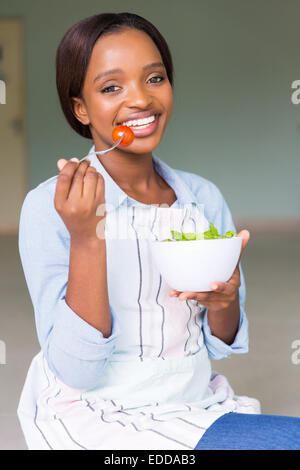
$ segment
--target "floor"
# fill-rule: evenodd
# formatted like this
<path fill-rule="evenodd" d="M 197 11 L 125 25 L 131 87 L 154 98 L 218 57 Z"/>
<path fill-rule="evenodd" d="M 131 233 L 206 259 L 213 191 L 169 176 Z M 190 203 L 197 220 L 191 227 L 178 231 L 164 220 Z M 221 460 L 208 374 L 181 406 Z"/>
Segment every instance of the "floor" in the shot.
<path fill-rule="evenodd" d="M 242 257 L 242 267 L 245 275 L 247 288 L 246 310 L 249 322 L 250 349 L 248 354 L 235 355 L 220 361 L 212 361 L 212 368 L 227 376 L 236 394 L 251 396 L 260 399 L 263 413 L 270 414 L 277 414 L 300 417 L 300 365 L 292 362 L 293 341 L 300 340 L 300 234 L 271 235 L 257 236 L 253 235 Z M 16 415 L 16 409 L 21 391 L 31 359 L 40 349 L 36 337 L 32 306 L 25 281 L 18 251 L 17 236 L 2 236 L 0 247 L 1 264 L 0 269 L 0 344 L 6 345 L 5 364 L 0 364 L 0 450 L 24 450 L 26 446 Z"/>

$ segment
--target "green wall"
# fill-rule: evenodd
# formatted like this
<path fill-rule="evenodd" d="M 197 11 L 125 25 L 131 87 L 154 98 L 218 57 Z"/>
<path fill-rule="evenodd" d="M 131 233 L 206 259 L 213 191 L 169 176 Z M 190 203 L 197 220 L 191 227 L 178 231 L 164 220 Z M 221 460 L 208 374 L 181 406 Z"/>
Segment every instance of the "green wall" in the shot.
<path fill-rule="evenodd" d="M 299 155 L 300 133 L 300 107 L 291 103 L 291 83 L 300 78 L 299 44 L 300 36 L 300 1 L 290 0 L 167 0 L 135 1 L 57 0 L 12 0 L 0 2 L 0 16 L 24 16 L 25 27 L 26 119 L 29 190 L 56 173 L 56 161 L 62 157 L 83 157 L 92 145 L 91 141 L 82 138 L 69 127 L 60 109 L 55 84 L 55 53 L 62 36 L 70 26 L 81 19 L 97 13 L 130 11 L 144 16 L 156 25 L 168 42 L 174 60 L 175 72 L 175 90 L 173 114 L 161 144 L 155 151 L 158 156 L 173 167 L 199 174 L 215 183 L 221 190 L 230 207 L 234 217 L 300 217 L 300 160 Z"/>

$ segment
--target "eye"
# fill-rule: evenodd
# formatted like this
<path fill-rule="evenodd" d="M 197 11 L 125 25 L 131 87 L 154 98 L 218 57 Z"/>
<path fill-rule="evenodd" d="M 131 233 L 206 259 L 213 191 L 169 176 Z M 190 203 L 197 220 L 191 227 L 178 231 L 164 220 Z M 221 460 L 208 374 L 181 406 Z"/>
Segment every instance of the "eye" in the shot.
<path fill-rule="evenodd" d="M 104 90 L 108 90 L 112 88 L 116 88 L 116 86 L 110 86 L 105 88 L 100 92 L 105 93 L 107 92 Z"/>
<path fill-rule="evenodd" d="M 154 76 L 153 78 L 152 76 L 150 80 L 158 78 L 162 79 L 158 82 L 156 82 L 154 83 L 159 83 L 164 80 L 164 77 L 162 76 Z"/>
<path fill-rule="evenodd" d="M 116 86 L 110 86 L 108 87 L 107 87 L 102 90 L 101 89 L 101 93 L 112 93 L 115 91 L 107 91 L 109 92 L 105 91 L 113 88 L 119 88 Z M 148 80 L 156 79 L 160 78 L 160 81 L 153 82 L 155 83 L 159 83 L 166 79 L 162 76 L 155 76 L 153 77 L 152 77 Z"/>

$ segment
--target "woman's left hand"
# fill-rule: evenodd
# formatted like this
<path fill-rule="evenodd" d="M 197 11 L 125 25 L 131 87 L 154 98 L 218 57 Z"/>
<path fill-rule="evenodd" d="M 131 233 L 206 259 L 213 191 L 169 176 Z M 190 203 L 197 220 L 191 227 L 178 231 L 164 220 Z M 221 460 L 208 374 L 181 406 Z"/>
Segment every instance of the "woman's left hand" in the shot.
<path fill-rule="evenodd" d="M 210 312 L 214 311 L 215 312 L 230 308 L 230 306 L 234 304 L 239 293 L 239 288 L 241 284 L 240 277 L 239 263 L 243 252 L 250 238 L 250 234 L 248 230 L 241 230 L 238 235 L 242 238 L 242 246 L 240 256 L 233 274 L 231 278 L 226 283 L 218 282 L 212 283 L 210 287 L 213 291 L 203 292 L 181 292 L 173 290 L 168 294 L 172 297 L 177 295 L 179 300 L 184 300 L 191 299 L 196 300 L 205 307 L 209 308 Z"/>

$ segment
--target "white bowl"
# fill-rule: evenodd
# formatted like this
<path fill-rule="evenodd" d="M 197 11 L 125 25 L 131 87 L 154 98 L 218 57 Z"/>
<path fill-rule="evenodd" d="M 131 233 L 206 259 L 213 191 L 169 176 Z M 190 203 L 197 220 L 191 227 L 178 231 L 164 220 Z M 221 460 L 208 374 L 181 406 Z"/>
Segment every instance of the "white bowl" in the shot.
<path fill-rule="evenodd" d="M 176 241 L 173 242 L 151 241 L 151 250 L 154 261 L 161 275 L 171 288 L 180 291 L 185 291 L 200 292 L 211 291 L 210 286 L 213 282 L 225 282 L 230 279 L 236 267 L 241 252 L 242 242 L 242 237 L 233 236 L 232 238 L 200 240 Z"/>

